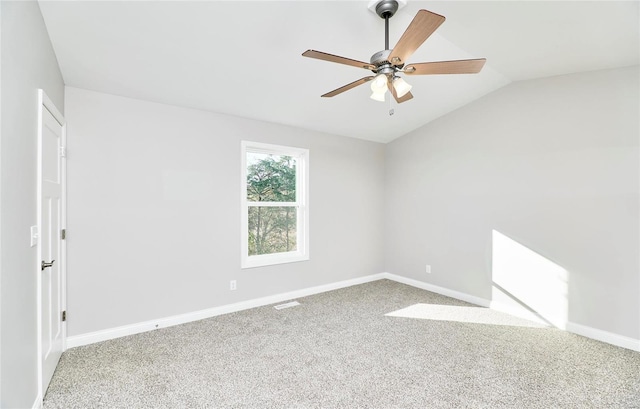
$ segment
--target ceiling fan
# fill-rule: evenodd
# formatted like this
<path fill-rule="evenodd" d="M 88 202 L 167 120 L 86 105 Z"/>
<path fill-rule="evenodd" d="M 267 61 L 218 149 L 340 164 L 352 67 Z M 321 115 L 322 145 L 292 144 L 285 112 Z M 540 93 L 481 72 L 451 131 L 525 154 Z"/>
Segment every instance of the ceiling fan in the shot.
<path fill-rule="evenodd" d="M 365 83 L 371 81 L 372 99 L 383 102 L 386 91 L 389 90 L 397 102 L 401 103 L 414 98 L 410 91 L 411 87 L 399 74 L 414 75 L 453 74 L 468 74 L 480 72 L 486 61 L 484 58 L 462 60 L 429 62 L 406 64 L 407 60 L 422 43 L 445 21 L 445 17 L 426 10 L 420 10 L 414 18 L 393 49 L 389 49 L 389 20 L 398 9 L 398 2 L 394 0 L 380 0 L 375 7 L 376 14 L 385 20 L 385 49 L 374 54 L 368 63 L 326 53 L 314 50 L 307 50 L 301 55 L 308 57 L 352 66 L 372 71 L 376 76 L 367 76 L 325 94 L 321 97 L 332 97 Z"/>

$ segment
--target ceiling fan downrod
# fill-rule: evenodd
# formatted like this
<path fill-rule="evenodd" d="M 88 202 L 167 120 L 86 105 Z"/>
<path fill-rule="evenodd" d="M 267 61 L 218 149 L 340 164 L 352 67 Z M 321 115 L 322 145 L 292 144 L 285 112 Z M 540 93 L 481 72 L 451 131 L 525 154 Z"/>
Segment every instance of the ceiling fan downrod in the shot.
<path fill-rule="evenodd" d="M 389 49 L 389 17 L 387 16 L 385 16 L 385 50 Z"/>
<path fill-rule="evenodd" d="M 379 16 L 385 20 L 385 50 L 389 50 L 389 20 L 395 13 L 398 9 L 398 2 L 395 0 L 381 0 L 376 6 L 376 12 Z"/>
<path fill-rule="evenodd" d="M 377 74 L 385 74 L 390 77 L 398 70 L 387 60 L 391 52 L 389 45 L 389 20 L 396 12 L 399 6 L 397 0 L 381 0 L 376 6 L 375 10 L 377 15 L 385 20 L 385 47 L 383 50 L 376 53 L 371 57 L 370 62 L 375 68 L 373 72 Z"/>

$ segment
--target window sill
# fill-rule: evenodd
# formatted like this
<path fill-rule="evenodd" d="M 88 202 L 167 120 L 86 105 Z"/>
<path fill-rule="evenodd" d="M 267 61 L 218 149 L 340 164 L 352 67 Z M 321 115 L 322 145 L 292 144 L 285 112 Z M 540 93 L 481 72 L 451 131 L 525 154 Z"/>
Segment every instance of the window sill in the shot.
<path fill-rule="evenodd" d="M 302 255 L 298 253 L 277 253 L 279 254 L 274 254 L 255 256 L 251 256 L 242 260 L 241 265 L 241 269 L 246 269 L 266 266 L 306 261 L 310 260 L 308 255 Z"/>

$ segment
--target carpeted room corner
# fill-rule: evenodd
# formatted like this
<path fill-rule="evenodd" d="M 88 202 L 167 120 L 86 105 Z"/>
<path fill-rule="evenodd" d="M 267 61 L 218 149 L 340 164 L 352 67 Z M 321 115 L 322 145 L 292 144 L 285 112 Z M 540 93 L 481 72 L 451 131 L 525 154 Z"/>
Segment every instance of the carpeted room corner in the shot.
<path fill-rule="evenodd" d="M 353 0 L 345 1 L 248 0 L 114 1 L 0 0 L 0 409 L 103 408 L 490 408 L 640 408 L 640 1 Z"/>
<path fill-rule="evenodd" d="M 443 408 L 640 408 L 640 354 L 543 325 L 389 280 L 379 280 L 297 299 L 299 306 L 278 310 L 271 305 L 228 314 L 199 321 L 71 349 L 63 355 L 45 398 L 45 408 L 245 408 Z M 462 308 L 448 316 L 412 318 L 388 315 L 416 304 Z M 480 324 L 469 320 L 465 308 L 481 309 L 485 317 Z"/>

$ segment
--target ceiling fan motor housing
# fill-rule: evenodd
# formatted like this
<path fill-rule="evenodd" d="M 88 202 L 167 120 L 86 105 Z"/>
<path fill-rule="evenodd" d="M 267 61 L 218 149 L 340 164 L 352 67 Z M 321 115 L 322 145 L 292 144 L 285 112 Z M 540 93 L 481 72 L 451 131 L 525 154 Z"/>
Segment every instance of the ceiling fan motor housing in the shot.
<path fill-rule="evenodd" d="M 388 60 L 391 50 L 383 50 L 374 54 L 370 59 L 370 63 L 376 67 L 376 69 L 371 71 L 377 74 L 385 74 L 388 76 L 393 74 L 397 71 Z"/>
<path fill-rule="evenodd" d="M 378 66 L 382 65 L 386 63 L 389 63 L 388 58 L 391 52 L 391 50 L 384 50 L 377 52 L 371 56 L 370 61 L 372 65 Z"/>

